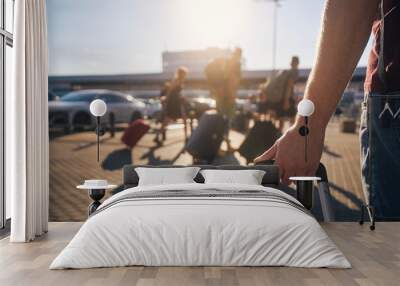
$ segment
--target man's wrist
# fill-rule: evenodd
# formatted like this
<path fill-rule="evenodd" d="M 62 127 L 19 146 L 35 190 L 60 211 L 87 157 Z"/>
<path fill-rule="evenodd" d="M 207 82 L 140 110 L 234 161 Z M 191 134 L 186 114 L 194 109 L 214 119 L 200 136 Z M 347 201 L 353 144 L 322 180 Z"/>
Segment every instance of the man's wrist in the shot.
<path fill-rule="evenodd" d="M 314 114 L 308 118 L 308 123 L 309 129 L 311 129 L 317 131 L 321 131 L 323 134 L 325 131 L 327 126 L 327 122 L 324 121 L 326 120 L 322 120 L 319 118 L 314 116 Z M 296 119 L 294 124 L 295 128 L 300 128 L 300 127 L 305 125 L 305 118 L 301 116 L 297 115 Z"/>
<path fill-rule="evenodd" d="M 321 128 L 325 130 L 328 124 L 331 117 L 334 112 L 341 93 L 337 88 L 327 86 L 315 81 L 311 79 L 308 83 L 306 89 L 305 93 L 304 98 L 311 100 L 314 104 L 315 109 L 313 114 L 310 117 L 310 123 L 317 128 Z"/>

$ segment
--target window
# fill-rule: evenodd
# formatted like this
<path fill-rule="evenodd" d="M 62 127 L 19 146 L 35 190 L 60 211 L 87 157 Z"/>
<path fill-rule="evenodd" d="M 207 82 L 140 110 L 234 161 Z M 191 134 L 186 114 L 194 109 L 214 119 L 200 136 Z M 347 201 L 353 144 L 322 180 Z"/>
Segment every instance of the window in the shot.
<path fill-rule="evenodd" d="M 6 224 L 6 220 L 10 218 L 10 194 L 6 192 L 5 183 L 5 164 L 4 159 L 5 149 L 4 144 L 5 136 L 4 134 L 6 125 L 4 119 L 6 99 L 11 92 L 11 80 L 12 58 L 13 34 L 14 8 L 14 0 L 0 0 L 0 228 L 4 228 Z"/>
<path fill-rule="evenodd" d="M 14 13 L 14 0 L 5 0 L 5 24 L 4 26 L 6 31 L 13 33 L 13 29 Z"/>

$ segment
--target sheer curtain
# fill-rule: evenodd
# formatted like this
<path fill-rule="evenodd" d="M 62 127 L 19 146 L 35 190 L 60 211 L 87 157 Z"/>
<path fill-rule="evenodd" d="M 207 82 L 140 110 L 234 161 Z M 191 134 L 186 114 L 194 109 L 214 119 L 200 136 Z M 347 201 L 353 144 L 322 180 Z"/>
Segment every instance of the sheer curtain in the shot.
<path fill-rule="evenodd" d="M 11 188 L 11 233 L 10 242 L 25 242 L 30 241 L 46 232 L 48 228 L 48 190 L 49 186 L 48 155 L 48 111 L 47 107 L 48 89 L 48 65 L 46 7 L 46 0 L 20 0 L 15 2 L 15 22 L 13 88 L 12 96 L 6 99 L 7 108 L 6 115 L 7 128 L 6 133 L 6 166 L 8 170 L 6 178 L 6 187 Z"/>

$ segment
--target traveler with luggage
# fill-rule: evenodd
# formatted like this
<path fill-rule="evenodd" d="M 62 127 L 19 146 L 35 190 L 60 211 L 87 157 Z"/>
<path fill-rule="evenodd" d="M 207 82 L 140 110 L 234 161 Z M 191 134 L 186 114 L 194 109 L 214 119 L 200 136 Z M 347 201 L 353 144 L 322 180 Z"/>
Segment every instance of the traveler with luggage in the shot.
<path fill-rule="evenodd" d="M 161 109 L 160 116 L 156 117 L 155 123 L 157 124 L 159 123 L 163 124 L 163 122 L 165 117 L 166 107 L 165 109 L 167 95 L 168 95 L 171 86 L 171 82 L 169 81 L 165 81 L 163 87 L 160 91 L 159 98 L 161 106 Z M 165 128 L 164 131 L 162 133 L 162 141 L 165 141 L 166 139 L 166 135 Z M 155 142 L 159 142 L 158 141 L 156 136 Z"/>
<path fill-rule="evenodd" d="M 362 182 L 367 206 L 372 219 L 375 210 L 376 217 L 382 220 L 400 220 L 400 194 L 399 190 L 400 164 L 400 146 L 399 142 L 400 126 L 400 51 L 399 29 L 400 25 L 400 0 L 364 0 L 342 1 L 326 0 L 321 32 L 316 59 L 307 83 L 304 97 L 312 101 L 315 106 L 315 113 L 310 117 L 308 142 L 309 146 L 308 161 L 304 162 L 303 139 L 299 134 L 299 127 L 304 124 L 304 119 L 299 117 L 294 124 L 274 145 L 255 160 L 257 162 L 272 159 L 279 165 L 281 177 L 284 183 L 289 183 L 289 177 L 299 175 L 314 175 L 320 161 L 323 148 L 326 127 L 348 83 L 368 41 L 371 31 L 375 38 L 368 62 L 364 89 L 365 95 L 360 130 Z"/>
<path fill-rule="evenodd" d="M 284 70 L 280 71 L 265 83 L 262 93 L 265 107 L 278 122 L 278 129 L 282 132 L 284 127 L 284 123 L 288 118 L 293 124 L 296 113 L 296 101 L 294 97 L 294 86 L 298 76 L 298 71 L 299 59 L 297 56 L 293 56 L 290 64 L 292 69 L 288 70 Z"/>
<path fill-rule="evenodd" d="M 239 47 L 235 49 L 230 57 L 226 59 L 220 58 L 215 59 L 208 64 L 205 70 L 205 74 L 209 84 L 211 96 L 215 98 L 217 111 L 228 123 L 225 131 L 224 140 L 226 140 L 228 152 L 233 152 L 229 137 L 230 124 L 236 110 L 236 96 L 237 90 L 240 84 L 241 76 L 241 61 L 242 51 Z"/>
<path fill-rule="evenodd" d="M 182 96 L 182 91 L 184 83 L 188 70 L 184 67 L 179 67 L 176 72 L 174 78 L 170 83 L 169 87 L 164 91 L 165 95 L 163 95 L 162 104 L 163 108 L 162 125 L 160 130 L 156 134 L 154 141 L 160 144 L 166 139 L 164 135 L 162 142 L 159 138 L 160 134 L 165 134 L 166 128 L 170 122 L 182 118 L 184 125 L 184 129 L 185 143 L 187 140 L 187 120 L 185 104 L 184 99 Z"/>
<path fill-rule="evenodd" d="M 163 86 L 163 87 L 160 92 L 160 100 L 161 100 L 165 99 L 167 95 L 169 92 L 171 86 L 171 82 L 170 81 L 166 81 Z"/>
<path fill-rule="evenodd" d="M 198 125 L 191 135 L 184 149 L 193 157 L 193 163 L 207 164 L 211 164 L 217 155 L 220 148 L 221 144 L 224 139 L 225 130 L 227 129 L 227 121 L 219 114 L 214 111 L 208 111 L 203 113 L 199 119 Z"/>
<path fill-rule="evenodd" d="M 161 123 L 164 116 L 164 114 L 162 114 L 166 112 L 165 108 L 167 96 L 169 92 L 171 87 L 171 83 L 170 81 L 166 81 L 164 84 L 163 88 L 160 90 L 160 94 L 159 97 L 162 109 Z"/>
<path fill-rule="evenodd" d="M 257 112 L 259 116 L 259 120 L 266 120 L 270 118 L 270 117 L 268 113 L 268 108 L 267 97 L 265 91 L 265 87 L 268 83 L 268 79 L 267 77 L 266 81 L 258 86 L 257 94 Z"/>

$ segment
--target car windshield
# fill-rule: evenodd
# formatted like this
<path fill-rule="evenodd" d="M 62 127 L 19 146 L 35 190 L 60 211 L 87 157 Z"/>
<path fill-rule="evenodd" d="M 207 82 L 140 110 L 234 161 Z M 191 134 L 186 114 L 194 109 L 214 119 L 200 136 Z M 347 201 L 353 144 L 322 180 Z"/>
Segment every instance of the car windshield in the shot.
<path fill-rule="evenodd" d="M 72 102 L 90 102 L 94 100 L 99 95 L 95 94 L 89 94 L 75 93 L 71 93 L 66 95 L 61 98 L 61 101 Z"/>

